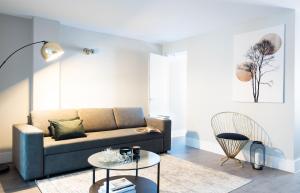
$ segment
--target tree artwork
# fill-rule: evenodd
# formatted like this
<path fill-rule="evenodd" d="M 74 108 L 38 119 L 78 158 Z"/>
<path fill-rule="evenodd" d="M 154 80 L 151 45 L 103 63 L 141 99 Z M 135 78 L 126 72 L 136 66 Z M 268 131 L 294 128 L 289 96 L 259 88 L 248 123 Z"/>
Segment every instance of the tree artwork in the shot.
<path fill-rule="evenodd" d="M 280 68 L 280 64 L 276 59 L 282 56 L 277 54 L 276 54 L 279 50 L 282 52 L 281 48 L 283 43 L 281 36 L 276 33 L 266 33 L 259 38 L 257 42 L 248 47 L 248 50 L 245 50 L 243 58 L 244 58 L 244 62 L 240 62 L 236 67 L 236 71 L 235 74 L 237 79 L 241 82 L 240 85 L 249 85 L 249 90 L 247 91 L 252 97 L 252 102 L 256 103 L 260 102 L 261 91 L 265 91 L 264 95 L 277 83 L 278 85 L 278 80 L 273 80 L 277 77 L 272 76 L 272 73 L 276 73 Z M 270 88 L 268 91 L 266 87 Z"/>

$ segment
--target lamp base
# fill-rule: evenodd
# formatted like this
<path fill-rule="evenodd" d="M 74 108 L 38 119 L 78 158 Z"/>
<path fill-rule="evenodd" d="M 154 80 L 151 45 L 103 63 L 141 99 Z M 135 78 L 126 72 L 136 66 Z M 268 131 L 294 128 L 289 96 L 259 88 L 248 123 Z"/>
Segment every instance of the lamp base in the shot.
<path fill-rule="evenodd" d="M 262 165 L 252 164 L 252 168 L 255 170 L 263 170 L 263 166 Z"/>
<path fill-rule="evenodd" d="M 1 174 L 5 173 L 9 171 L 9 165 L 3 164 L 1 164 L 0 167 L 0 174 Z"/>

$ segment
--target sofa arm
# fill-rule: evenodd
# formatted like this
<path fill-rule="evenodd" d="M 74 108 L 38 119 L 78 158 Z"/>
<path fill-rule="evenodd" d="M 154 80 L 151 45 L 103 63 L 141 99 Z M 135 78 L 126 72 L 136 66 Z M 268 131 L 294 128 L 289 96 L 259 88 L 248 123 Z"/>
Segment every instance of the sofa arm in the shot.
<path fill-rule="evenodd" d="M 171 149 L 171 120 L 167 119 L 168 120 L 156 118 L 146 118 L 147 126 L 153 127 L 158 129 L 162 132 L 163 136 L 163 140 L 164 152 L 165 152 Z"/>
<path fill-rule="evenodd" d="M 24 180 L 30 180 L 39 178 L 43 176 L 43 131 L 33 126 L 25 124 L 17 124 L 13 126 L 13 161 L 15 166 Z"/>

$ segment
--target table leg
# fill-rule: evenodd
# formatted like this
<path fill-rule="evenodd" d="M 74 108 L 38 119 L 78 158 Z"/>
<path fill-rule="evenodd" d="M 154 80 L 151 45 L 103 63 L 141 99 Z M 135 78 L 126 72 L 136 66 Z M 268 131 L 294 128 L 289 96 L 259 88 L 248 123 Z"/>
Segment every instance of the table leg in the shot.
<path fill-rule="evenodd" d="M 107 169 L 106 172 L 106 193 L 109 193 L 109 169 Z"/>
<path fill-rule="evenodd" d="M 138 161 L 136 161 L 136 177 L 138 177 Z"/>
<path fill-rule="evenodd" d="M 93 178 L 92 181 L 93 179 L 93 184 L 95 184 L 95 167 L 93 167 Z"/>
<path fill-rule="evenodd" d="M 157 172 L 157 193 L 159 193 L 160 181 L 160 163 L 158 163 L 157 168 L 158 169 Z"/>

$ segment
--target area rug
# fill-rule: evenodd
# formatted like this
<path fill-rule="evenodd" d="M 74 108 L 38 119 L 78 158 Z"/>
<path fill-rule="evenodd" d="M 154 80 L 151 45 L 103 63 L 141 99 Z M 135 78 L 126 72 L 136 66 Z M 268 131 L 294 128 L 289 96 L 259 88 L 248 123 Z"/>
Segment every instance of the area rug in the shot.
<path fill-rule="evenodd" d="M 227 193 L 240 187 L 250 182 L 252 180 L 236 176 L 199 165 L 168 155 L 162 155 L 161 158 L 160 193 Z M 36 181 L 36 183 L 42 193 L 88 193 L 92 182 L 92 171 L 90 170 L 74 173 L 46 179 Z M 139 175 L 149 178 L 156 182 L 157 167 L 147 168 L 148 169 L 139 170 Z M 112 171 L 110 175 L 135 175 L 134 171 Z M 97 170 L 96 175 L 96 179 L 99 180 L 105 177 L 105 170 Z"/>

